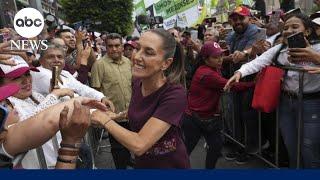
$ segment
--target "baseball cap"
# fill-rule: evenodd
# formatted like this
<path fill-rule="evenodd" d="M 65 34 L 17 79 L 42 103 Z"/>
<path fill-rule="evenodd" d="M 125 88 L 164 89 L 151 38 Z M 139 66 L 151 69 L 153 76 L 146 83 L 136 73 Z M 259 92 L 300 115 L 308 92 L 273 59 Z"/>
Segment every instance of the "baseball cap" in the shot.
<path fill-rule="evenodd" d="M 238 7 L 237 7 L 233 10 L 229 16 L 232 16 L 237 14 L 241 16 L 251 16 L 251 14 L 250 9 L 244 6 L 240 6 Z"/>
<path fill-rule="evenodd" d="M 319 18 L 320 18 L 320 11 L 318 11 L 310 15 L 310 19 L 313 20 Z"/>
<path fill-rule="evenodd" d="M 11 78 L 16 78 L 21 76 L 27 72 L 31 70 L 32 71 L 39 72 L 39 70 L 38 69 L 34 67 L 30 67 L 25 61 L 24 59 L 19 56 L 14 56 L 10 59 L 14 61 L 16 65 L 14 66 L 0 64 L 0 77 Z"/>
<path fill-rule="evenodd" d="M 7 84 L 3 86 L 0 87 L 0 101 L 1 101 L 17 93 L 20 89 L 19 85 L 12 83 L 11 84 Z"/>
<path fill-rule="evenodd" d="M 320 26 L 320 17 L 318 18 L 316 18 L 311 21 L 319 26 Z"/>
<path fill-rule="evenodd" d="M 124 46 L 129 45 L 133 47 L 133 48 L 137 48 L 137 43 L 133 41 L 129 40 L 131 41 L 127 41 L 124 45 Z"/>
<path fill-rule="evenodd" d="M 210 42 L 206 42 L 202 47 L 200 51 L 200 55 L 204 58 L 207 58 L 211 56 L 213 57 L 217 57 L 221 55 L 224 51 L 220 46 L 218 43 L 211 41 Z"/>

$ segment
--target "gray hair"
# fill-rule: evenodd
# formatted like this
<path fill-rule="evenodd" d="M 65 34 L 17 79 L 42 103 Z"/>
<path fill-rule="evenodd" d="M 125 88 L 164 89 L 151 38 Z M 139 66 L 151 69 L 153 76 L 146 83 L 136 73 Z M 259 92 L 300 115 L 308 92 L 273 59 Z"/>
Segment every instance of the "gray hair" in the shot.
<path fill-rule="evenodd" d="M 66 56 L 66 53 L 62 46 L 51 42 L 47 42 L 49 43 L 46 45 L 49 47 L 45 50 L 41 50 L 40 53 L 40 58 L 39 58 L 40 60 L 45 56 L 46 52 L 50 49 L 55 49 L 60 50 L 63 54 L 63 56 Z"/>

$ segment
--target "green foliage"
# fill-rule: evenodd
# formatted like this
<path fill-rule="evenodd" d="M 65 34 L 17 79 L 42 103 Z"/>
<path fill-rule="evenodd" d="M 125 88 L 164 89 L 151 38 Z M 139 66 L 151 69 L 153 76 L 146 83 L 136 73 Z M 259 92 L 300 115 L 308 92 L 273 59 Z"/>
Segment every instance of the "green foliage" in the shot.
<path fill-rule="evenodd" d="M 122 35 L 127 35 L 132 31 L 133 27 L 132 17 L 133 7 L 133 0 L 61 0 L 60 2 L 62 6 L 68 22 L 73 23 L 79 21 L 88 19 L 96 22 L 100 21 L 103 23 L 95 28 L 98 31 L 103 31 L 114 32 L 118 33 Z"/>

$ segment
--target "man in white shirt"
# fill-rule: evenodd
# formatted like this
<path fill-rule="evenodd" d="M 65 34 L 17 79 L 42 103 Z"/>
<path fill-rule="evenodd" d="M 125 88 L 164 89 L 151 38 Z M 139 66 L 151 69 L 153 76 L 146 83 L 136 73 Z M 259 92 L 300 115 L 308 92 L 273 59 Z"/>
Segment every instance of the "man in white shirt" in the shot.
<path fill-rule="evenodd" d="M 74 78 L 68 71 L 62 70 L 65 64 L 65 53 L 63 49 L 58 46 L 53 44 L 49 44 L 47 50 L 41 52 L 40 58 L 40 62 L 41 66 L 38 68 L 40 72 L 36 73 L 32 73 L 32 84 L 33 90 L 41 94 L 45 95 L 49 94 L 50 90 L 50 84 L 52 74 L 52 70 L 53 66 L 58 66 L 61 71 L 59 78 L 59 88 L 68 88 L 72 89 L 76 93 L 81 96 L 92 98 L 100 101 L 110 107 L 112 111 L 115 111 L 113 103 L 109 100 L 100 92 L 83 84 Z"/>

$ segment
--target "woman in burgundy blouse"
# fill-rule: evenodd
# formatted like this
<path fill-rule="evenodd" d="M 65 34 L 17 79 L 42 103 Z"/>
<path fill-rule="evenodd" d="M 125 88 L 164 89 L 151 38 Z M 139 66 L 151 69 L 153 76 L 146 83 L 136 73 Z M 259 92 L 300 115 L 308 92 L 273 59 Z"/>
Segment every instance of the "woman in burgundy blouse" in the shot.
<path fill-rule="evenodd" d="M 223 78 L 220 72 L 222 64 L 222 54 L 223 52 L 218 43 L 214 42 L 207 42 L 202 46 L 200 53 L 200 64 L 193 77 L 188 95 L 188 105 L 182 125 L 185 137 L 185 142 L 189 155 L 191 153 L 202 135 L 205 139 L 208 145 L 206 160 L 206 168 L 209 169 L 214 168 L 217 160 L 221 154 L 222 144 L 222 138 L 220 132 L 222 128 L 222 122 L 220 118 L 219 104 L 219 100 L 224 87 L 227 82 L 227 79 Z M 253 83 L 236 83 L 232 90 L 237 91 L 245 90 L 254 85 Z"/>
<path fill-rule="evenodd" d="M 133 75 L 134 77 L 131 102 L 128 111 L 128 115 L 131 131 L 121 127 L 114 121 L 115 115 L 110 112 L 95 111 L 93 114 L 93 121 L 105 127 L 118 141 L 135 154 L 136 168 L 190 168 L 189 159 L 182 138 L 180 123 L 187 103 L 185 90 L 180 84 L 184 71 L 184 65 L 181 56 L 182 51 L 172 35 L 163 29 L 155 29 L 146 32 L 142 35 L 138 43 L 137 51 L 133 56 Z"/>

